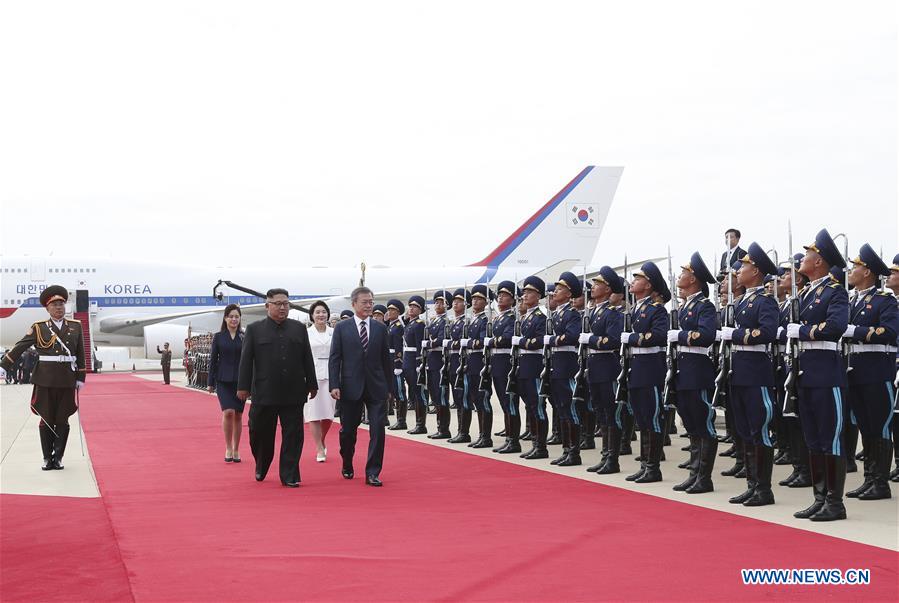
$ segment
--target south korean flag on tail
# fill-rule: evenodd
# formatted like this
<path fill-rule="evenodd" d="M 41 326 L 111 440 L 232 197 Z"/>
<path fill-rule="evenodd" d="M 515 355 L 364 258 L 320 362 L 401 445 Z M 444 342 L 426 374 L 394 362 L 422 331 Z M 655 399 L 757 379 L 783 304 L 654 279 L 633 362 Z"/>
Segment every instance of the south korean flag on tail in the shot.
<path fill-rule="evenodd" d="M 567 224 L 569 228 L 597 228 L 598 224 L 596 220 L 596 207 L 592 204 L 583 204 L 569 203 L 566 215 Z"/>

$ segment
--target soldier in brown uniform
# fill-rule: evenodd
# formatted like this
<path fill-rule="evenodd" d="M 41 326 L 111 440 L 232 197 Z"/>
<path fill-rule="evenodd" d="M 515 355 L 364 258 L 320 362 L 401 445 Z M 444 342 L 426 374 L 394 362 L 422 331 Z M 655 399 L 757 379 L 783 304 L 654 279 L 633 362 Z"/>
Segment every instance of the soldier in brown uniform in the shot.
<path fill-rule="evenodd" d="M 41 418 L 39 429 L 44 461 L 42 470 L 63 469 L 61 462 L 69 433 L 68 419 L 77 409 L 75 392 L 83 387 L 85 380 L 85 356 L 81 323 L 64 318 L 68 292 L 63 286 L 54 285 L 45 289 L 40 296 L 40 301 L 50 315 L 48 320 L 34 323 L 27 334 L 4 356 L 0 364 L 7 372 L 23 352 L 34 346 L 39 356 L 32 378 L 33 390 L 31 403 L 32 411 Z"/>
<path fill-rule="evenodd" d="M 163 374 L 164 384 L 170 384 L 170 375 L 172 356 L 172 352 L 170 348 L 170 345 L 167 341 L 164 345 L 164 349 L 161 350 L 157 344 L 157 351 L 161 356 L 161 365 Z"/>

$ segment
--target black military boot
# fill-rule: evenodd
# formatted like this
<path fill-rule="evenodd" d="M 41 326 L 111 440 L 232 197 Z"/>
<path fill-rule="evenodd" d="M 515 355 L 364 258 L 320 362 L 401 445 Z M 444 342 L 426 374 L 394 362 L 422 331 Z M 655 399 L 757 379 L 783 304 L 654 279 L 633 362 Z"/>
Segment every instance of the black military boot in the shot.
<path fill-rule="evenodd" d="M 646 464 L 648 459 L 649 441 L 649 430 L 640 430 L 640 456 L 642 460 L 640 462 L 640 468 L 637 472 L 626 477 L 626 481 L 635 481 L 645 473 L 646 469 Z"/>
<path fill-rule="evenodd" d="M 582 464 L 582 460 L 580 455 L 581 433 L 581 426 L 572 420 L 567 420 L 567 424 L 569 447 L 568 455 L 557 465 L 562 466 L 578 466 Z M 565 429 L 564 423 L 562 428 Z"/>
<path fill-rule="evenodd" d="M 553 412 L 552 427 L 552 433 L 547 440 L 547 445 L 558 445 L 563 443 L 561 430 L 560 427 L 560 421 L 558 413 Z"/>
<path fill-rule="evenodd" d="M 426 422 L 427 414 L 427 406 L 425 401 L 421 400 L 414 404 L 415 422 L 415 427 L 407 431 L 408 434 L 415 435 L 427 434 Z"/>
<path fill-rule="evenodd" d="M 745 446 L 743 440 L 734 435 L 734 447 L 737 452 L 737 456 L 735 456 L 735 465 L 729 469 L 720 472 L 722 476 L 735 477 L 739 474 L 744 471 L 745 463 Z"/>
<path fill-rule="evenodd" d="M 493 414 L 492 412 L 484 411 L 479 411 L 478 415 L 479 421 L 479 427 L 481 435 L 478 442 L 472 443 L 471 448 L 493 448 L 493 443 L 492 436 Z"/>
<path fill-rule="evenodd" d="M 549 427 L 547 419 L 540 419 L 536 416 L 532 425 L 532 434 L 534 434 L 534 438 L 533 442 L 534 446 L 532 450 L 522 457 L 526 459 L 531 460 L 548 458 L 547 442 L 547 434 Z"/>
<path fill-rule="evenodd" d="M 601 438 L 602 442 L 601 447 L 601 456 L 598 463 L 587 468 L 586 471 L 591 472 L 597 472 L 606 462 L 609 455 L 609 444 L 608 427 L 602 426 L 600 429 Z"/>
<path fill-rule="evenodd" d="M 818 512 L 824 506 L 826 491 L 826 483 L 824 454 L 820 453 L 811 453 L 809 456 L 809 468 L 814 498 L 814 502 L 810 506 L 803 510 L 794 513 L 794 517 L 802 519 L 807 519 Z"/>
<path fill-rule="evenodd" d="M 593 414 L 594 437 L 599 437 L 602 433 L 601 429 L 606 426 L 602 425 L 602 420 L 600 414 L 601 413 L 600 409 L 594 409 Z"/>
<path fill-rule="evenodd" d="M 622 427 L 621 431 L 619 455 L 624 456 L 633 455 L 631 443 L 634 432 L 634 420 L 633 415 L 622 409 L 621 418 Z"/>
<path fill-rule="evenodd" d="M 798 467 L 798 471 L 795 477 L 787 484 L 787 487 L 795 488 L 808 487 L 812 486 L 813 479 L 810 472 L 810 454 L 806 444 L 801 430 L 801 426 L 797 423 L 795 427 L 796 434 L 794 458 L 798 459 L 797 463 Z"/>
<path fill-rule="evenodd" d="M 388 398 L 388 405 L 387 403 L 388 410 L 387 415 L 392 417 L 395 413 L 396 400 L 391 394 Z"/>
<path fill-rule="evenodd" d="M 56 425 L 55 430 L 58 436 L 54 439 L 53 446 L 53 455 L 52 453 L 53 463 L 52 468 L 56 470 L 61 470 L 65 468 L 62 462 L 70 430 L 69 424 L 63 424 L 61 425 Z"/>
<path fill-rule="evenodd" d="M 666 434 L 649 430 L 649 445 L 647 453 L 649 457 L 645 466 L 646 468 L 645 472 L 635 480 L 635 483 L 649 483 L 662 481 L 662 475 L 660 469 L 660 462 L 662 458 L 662 451 L 664 440 Z"/>
<path fill-rule="evenodd" d="M 612 474 L 620 472 L 619 459 L 618 461 L 622 437 L 622 431 L 618 428 L 617 424 L 613 423 L 605 428 L 604 439 L 608 438 L 608 455 L 604 464 L 597 470 L 597 474 Z"/>
<path fill-rule="evenodd" d="M 537 438 L 536 436 L 538 432 L 537 423 L 538 419 L 534 416 L 528 415 L 527 417 L 528 427 L 527 431 L 531 433 L 534 437 L 531 440 L 531 448 L 528 450 L 520 454 L 520 458 L 527 458 L 530 454 L 534 453 L 537 448 Z"/>
<path fill-rule="evenodd" d="M 812 521 L 830 521 L 847 519 L 846 511 L 843 500 L 846 472 L 846 456 L 824 455 L 826 492 L 823 507 L 809 518 Z"/>
<path fill-rule="evenodd" d="M 55 436 L 48 426 L 47 427 L 42 420 L 39 425 L 39 432 L 43 458 L 42 470 L 46 471 L 54 469 L 53 447 Z"/>
<path fill-rule="evenodd" d="M 570 432 L 567 428 L 569 421 L 560 421 L 560 426 L 561 442 L 563 447 L 562 454 L 558 457 L 551 461 L 550 465 L 559 465 L 568 455 L 571 447 Z"/>
<path fill-rule="evenodd" d="M 674 486 L 672 490 L 679 491 L 685 491 L 694 483 L 698 476 L 701 439 L 695 436 L 690 436 L 690 455 L 685 468 L 689 469 L 689 474 L 686 480 Z"/>
<path fill-rule="evenodd" d="M 752 507 L 774 504 L 775 500 L 771 487 L 771 477 L 773 469 L 774 448 L 762 445 L 755 445 L 751 451 L 755 459 L 753 466 L 755 473 L 756 487 L 751 497 L 747 500 L 742 505 Z"/>
<path fill-rule="evenodd" d="M 458 430 L 457 435 L 448 440 L 449 443 L 468 443 L 472 441 L 469 433 L 472 415 L 470 410 L 466 409 L 462 407 L 457 408 L 458 422 Z"/>
<path fill-rule="evenodd" d="M 437 407 L 437 417 L 436 415 L 437 428 L 436 432 L 427 436 L 430 439 L 449 439 L 451 435 L 449 430 L 450 414 L 449 406 L 439 405 Z"/>
<path fill-rule="evenodd" d="M 663 436 L 664 434 L 664 446 L 670 446 L 671 442 L 670 435 L 677 434 L 677 431 L 675 421 L 675 410 L 670 408 L 664 411 L 665 417 Z"/>
<path fill-rule="evenodd" d="M 388 426 L 387 430 L 403 430 L 407 429 L 406 417 L 407 409 L 407 401 L 397 401 L 396 410 L 396 422 L 392 425 Z"/>
<path fill-rule="evenodd" d="M 531 419 L 530 412 L 526 410 L 525 419 L 525 432 L 520 435 L 519 439 L 522 441 L 531 441 L 535 435 L 532 432 L 531 423 L 532 425 Z"/>
<path fill-rule="evenodd" d="M 501 454 L 520 453 L 521 451 L 521 447 L 518 436 L 520 432 L 521 424 L 521 419 L 520 415 L 516 414 L 509 417 L 509 425 L 505 433 L 510 434 L 507 440 L 507 444 L 497 452 Z"/>
<path fill-rule="evenodd" d="M 712 492 L 714 488 L 711 477 L 716 457 L 718 442 L 717 438 L 700 438 L 699 463 L 699 467 L 697 477 L 693 484 L 684 491 L 689 494 L 698 494 Z"/>
<path fill-rule="evenodd" d="M 857 472 L 856 456 L 856 452 L 859 436 L 859 431 L 857 426 L 850 421 L 845 427 L 844 438 L 845 446 L 844 450 L 846 459 L 846 473 L 852 473 Z"/>
<path fill-rule="evenodd" d="M 579 428 L 581 435 L 579 441 L 579 448 L 582 450 L 592 450 L 596 448 L 595 439 L 595 423 L 596 417 L 594 412 L 590 411 L 586 411 L 580 416 L 584 417 L 584 424 Z"/>
<path fill-rule="evenodd" d="M 484 438 L 484 434 L 482 430 L 483 426 L 483 411 L 477 408 L 475 411 L 478 421 L 478 425 L 479 431 L 478 436 L 475 440 L 468 444 L 468 447 L 481 447 L 480 444 Z"/>
<path fill-rule="evenodd" d="M 504 412 L 503 415 L 504 428 L 501 431 L 494 434 L 498 436 L 501 434 L 505 435 L 504 441 L 499 447 L 493 448 L 492 452 L 499 452 L 509 445 L 509 436 L 504 434 L 510 433 L 510 415 Z"/>
<path fill-rule="evenodd" d="M 895 467 L 889 474 L 890 481 L 899 482 L 899 409 L 896 409 L 892 417 L 892 443 Z M 889 463 L 885 466 L 889 469 Z"/>
<path fill-rule="evenodd" d="M 867 490 L 874 483 L 873 470 L 872 466 L 876 456 L 872 451 L 872 438 L 862 437 L 863 447 L 866 453 L 863 462 L 863 473 L 864 477 L 863 482 L 859 487 L 845 493 L 846 497 L 852 498 L 856 498 Z"/>
<path fill-rule="evenodd" d="M 873 457 L 872 470 L 872 486 L 858 496 L 858 500 L 878 500 L 892 498 L 888 480 L 888 475 L 892 452 L 892 446 L 890 440 L 881 438 L 871 438 L 865 446 L 865 462 L 867 463 L 869 457 Z"/>
<path fill-rule="evenodd" d="M 792 465 L 792 448 L 788 422 L 782 417 L 775 417 L 775 430 L 777 434 L 777 443 L 778 453 L 775 457 L 774 461 L 775 465 Z"/>
<path fill-rule="evenodd" d="M 745 471 L 747 483 L 747 489 L 739 495 L 729 498 L 728 502 L 732 504 L 741 504 L 750 498 L 753 494 L 757 486 L 756 477 L 757 473 L 756 458 L 753 447 L 745 444 L 743 445 L 744 461 L 743 466 Z"/>

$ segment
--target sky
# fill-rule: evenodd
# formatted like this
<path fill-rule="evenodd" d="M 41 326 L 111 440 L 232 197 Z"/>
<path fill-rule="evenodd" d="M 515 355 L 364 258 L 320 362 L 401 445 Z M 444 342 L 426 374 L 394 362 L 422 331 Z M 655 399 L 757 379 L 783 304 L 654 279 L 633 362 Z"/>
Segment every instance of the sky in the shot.
<path fill-rule="evenodd" d="M 92 256 L 216 266 L 396 265 L 439 266 L 477 262 L 587 165 L 622 165 L 625 170 L 592 265 L 618 264 L 625 251 L 630 258 L 662 256 L 669 244 L 676 263 L 698 249 L 711 266 L 723 250 L 724 229 L 741 228 L 744 248 L 753 240 L 787 254 L 787 219 L 792 220 L 795 247 L 812 240 L 821 227 L 848 235 L 852 256 L 866 240 L 890 258 L 899 252 L 897 202 L 897 10 L 895 2 L 453 2 L 154 2 L 5 2 L 0 9 L 0 255 Z"/>

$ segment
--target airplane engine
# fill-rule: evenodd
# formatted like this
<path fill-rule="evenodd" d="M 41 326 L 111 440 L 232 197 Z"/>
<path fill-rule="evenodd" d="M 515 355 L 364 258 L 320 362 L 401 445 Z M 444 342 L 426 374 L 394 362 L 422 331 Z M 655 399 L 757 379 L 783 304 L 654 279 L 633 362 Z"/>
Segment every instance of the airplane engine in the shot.
<path fill-rule="evenodd" d="M 174 358 L 178 358 L 183 357 L 184 351 L 184 341 L 188 336 L 188 325 L 168 324 L 156 324 L 143 327 L 145 354 L 148 359 L 161 357 L 156 348 L 162 349 L 164 344 L 168 342 Z"/>

